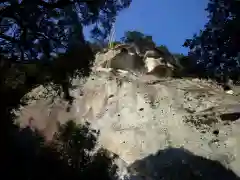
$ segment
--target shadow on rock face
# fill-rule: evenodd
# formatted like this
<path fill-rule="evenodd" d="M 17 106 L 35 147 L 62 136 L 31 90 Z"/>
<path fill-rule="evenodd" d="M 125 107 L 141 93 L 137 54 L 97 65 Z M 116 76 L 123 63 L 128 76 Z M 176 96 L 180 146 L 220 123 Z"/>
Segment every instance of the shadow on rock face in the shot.
<path fill-rule="evenodd" d="M 235 180 L 240 179 L 234 172 L 229 169 L 227 169 L 218 162 L 216 161 L 209 160 L 205 158 L 198 156 L 194 155 L 190 152 L 182 148 L 170 148 L 158 151 L 155 155 L 151 155 L 141 160 L 136 161 L 127 168 L 133 175 L 132 179 L 138 179 L 138 177 L 145 179 L 153 179 L 176 180 L 216 180 L 214 179 L 223 180 Z"/>

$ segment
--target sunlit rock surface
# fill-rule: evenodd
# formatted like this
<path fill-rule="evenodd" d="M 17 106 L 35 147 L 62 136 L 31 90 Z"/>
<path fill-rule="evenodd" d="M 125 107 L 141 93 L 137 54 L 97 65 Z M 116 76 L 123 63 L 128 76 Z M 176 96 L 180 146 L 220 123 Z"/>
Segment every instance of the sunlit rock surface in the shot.
<path fill-rule="evenodd" d="M 77 79 L 72 80 L 75 88 L 71 90 L 71 94 L 75 99 L 72 105 L 70 106 L 60 98 L 41 97 L 39 94 L 44 91 L 42 87 L 37 88 L 25 96 L 31 96 L 38 97 L 39 100 L 31 101 L 29 105 L 21 108 L 16 121 L 23 127 L 30 124 L 32 127 L 40 129 L 49 141 L 57 128 L 57 123 L 64 123 L 70 119 L 74 120 L 78 123 L 83 123 L 87 121 L 91 123 L 92 128 L 100 130 L 99 145 L 120 156 L 118 164 L 121 168 L 122 173 L 128 169 L 130 174 L 128 178 L 134 179 L 138 179 L 143 176 L 152 179 L 158 179 L 167 175 L 163 174 L 157 174 L 157 169 L 163 170 L 169 158 L 173 161 L 181 162 L 185 159 L 187 163 L 198 162 L 199 158 L 193 157 L 196 155 L 204 157 L 211 160 L 216 160 L 226 167 L 231 169 L 240 176 L 240 123 L 239 119 L 240 115 L 240 98 L 236 95 L 227 94 L 218 86 L 213 81 L 209 81 L 196 79 L 176 79 L 169 77 L 159 77 L 141 72 L 127 70 L 123 71 L 113 70 L 115 67 L 109 70 L 96 70 L 105 60 L 114 58 L 117 52 L 108 52 L 105 54 L 97 54 L 96 61 L 93 71 L 90 77 L 85 80 Z M 193 167 L 196 169 L 202 168 L 204 172 L 208 170 L 210 172 L 211 163 L 205 166 L 200 159 L 200 163 Z M 234 175 L 221 175 L 227 179 L 234 179 Z M 163 164 L 153 162 L 159 158 Z"/>

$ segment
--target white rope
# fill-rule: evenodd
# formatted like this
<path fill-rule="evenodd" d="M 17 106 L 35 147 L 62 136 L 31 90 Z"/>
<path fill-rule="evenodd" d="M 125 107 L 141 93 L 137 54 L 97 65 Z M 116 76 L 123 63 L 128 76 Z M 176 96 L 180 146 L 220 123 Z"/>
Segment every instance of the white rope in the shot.
<path fill-rule="evenodd" d="M 115 42 L 115 23 L 113 23 L 110 33 L 108 39 L 108 48 L 110 49 L 114 48 L 112 47 L 114 40 Z M 110 62 L 111 59 L 107 59 L 106 67 L 104 68 L 110 68 L 110 64 L 111 60 Z"/>
<path fill-rule="evenodd" d="M 109 41 L 108 44 L 109 48 L 112 48 L 112 44 L 115 40 L 115 23 L 113 23 L 110 33 L 108 41 Z"/>

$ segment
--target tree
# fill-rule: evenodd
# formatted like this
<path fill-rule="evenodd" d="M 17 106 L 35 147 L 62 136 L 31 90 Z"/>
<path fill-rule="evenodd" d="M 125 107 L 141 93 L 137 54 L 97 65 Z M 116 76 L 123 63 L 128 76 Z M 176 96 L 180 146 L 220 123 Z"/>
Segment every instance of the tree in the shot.
<path fill-rule="evenodd" d="M 5 1 L 1 3 L 2 7 L 0 11 L 1 15 L 1 32 L 0 36 L 1 40 L 2 52 L 8 52 L 10 47 L 12 48 L 12 56 L 18 56 L 16 58 L 23 60 L 29 60 L 38 58 L 39 53 L 43 53 L 43 56 L 48 58 L 52 57 L 51 53 L 59 52 L 59 49 L 71 47 L 68 43 L 74 39 L 81 43 L 85 43 L 82 31 L 82 26 L 94 25 L 92 32 L 94 36 L 101 37 L 105 39 L 110 31 L 112 23 L 113 23 L 118 12 L 130 5 L 131 0 L 111 1 L 80 1 L 76 0 L 72 1 L 68 0 L 60 0 L 52 2 L 53 3 L 40 0 L 34 1 L 26 0 L 20 1 L 14 0 L 12 1 Z M 7 35 L 7 32 L 11 30 L 13 35 Z"/>
<path fill-rule="evenodd" d="M 189 56 L 188 55 L 180 54 L 173 54 L 174 57 L 178 60 L 181 65 L 183 69 L 181 71 L 179 75 L 181 77 L 197 77 L 201 76 L 199 77 L 204 77 L 204 73 L 206 72 L 202 72 L 202 69 L 197 66 L 196 65 L 196 61 Z"/>
<path fill-rule="evenodd" d="M 90 67 L 94 57 L 90 48 L 84 39 L 83 30 L 83 26 L 94 25 L 92 32 L 92 36 L 102 39 L 106 39 L 107 36 L 118 12 L 130 5 L 131 0 L 111 1 L 98 1 L 60 0 L 52 1 L 52 2 L 40 0 L 35 1 L 27 0 L 17 1 L 19 0 L 13 0 L 9 1 L 2 1 L 0 12 L 1 16 L 0 19 L 1 23 L 0 28 L 0 51 L 2 60 L 10 60 L 11 63 L 18 63 L 39 61 L 45 64 L 49 68 L 46 68 L 49 79 L 61 85 L 63 89 L 67 89 L 69 78 L 75 74 L 76 70 L 80 71 L 82 75 L 88 75 L 90 71 Z M 69 92 L 65 92 L 67 98 Z"/>
<path fill-rule="evenodd" d="M 12 133 L 15 138 L 15 144 L 7 144 L 9 156 L 5 156 L 5 166 L 9 168 L 5 173 L 10 172 L 7 177 L 14 179 L 18 178 L 35 180 L 46 179 L 51 179 L 55 180 L 60 179 L 68 179 L 72 180 L 77 179 L 95 179 L 99 178 L 109 180 L 116 176 L 117 167 L 113 165 L 113 160 L 118 156 L 114 155 L 112 158 L 110 152 L 102 148 L 98 149 L 94 155 L 90 155 L 89 152 L 94 151 L 99 133 L 90 128 L 89 124 L 81 125 L 77 125 L 72 121 L 68 121 L 66 124 L 59 126 L 59 132 L 55 134 L 53 141 L 46 143 L 40 132 L 34 132 L 27 128 L 21 130 L 15 129 Z M 97 172 L 99 173 L 92 173 Z"/>
<path fill-rule="evenodd" d="M 160 45 L 156 47 L 158 49 L 165 52 L 170 52 L 167 47 L 168 46 L 162 45 Z"/>
<path fill-rule="evenodd" d="M 85 40 L 82 30 L 84 26 L 94 25 L 92 35 L 105 40 L 109 32 L 118 12 L 130 5 L 131 0 L 109 1 L 105 0 L 97 1 L 63 0 L 54 0 L 50 1 L 38 0 L 4 0 L 0 2 L 0 99 L 3 99 L 0 103 L 0 113 L 2 138 L 8 143 L 3 145 L 5 151 L 6 147 L 6 157 L 13 157 L 11 162 L 6 161 L 6 167 L 12 163 L 20 162 L 30 157 L 28 155 L 14 159 L 15 150 L 18 145 L 19 136 L 18 128 L 13 125 L 12 121 L 14 117 L 11 111 L 19 106 L 21 97 L 35 85 L 49 81 L 53 81 L 62 85 L 63 89 L 68 90 L 69 78 L 75 74 L 76 70 L 83 70 L 83 75 L 88 75 L 90 62 L 93 56 L 92 52 Z M 61 173 L 65 166 L 61 167 L 56 170 Z M 56 157 L 53 155 L 48 155 L 48 160 Z M 38 159 L 33 159 L 34 162 L 42 160 L 38 155 Z M 58 165 L 57 160 L 51 166 Z M 26 172 L 25 166 L 22 171 Z M 42 158 L 47 158 L 43 154 Z M 17 175 L 18 171 L 14 174 Z"/>
<path fill-rule="evenodd" d="M 125 31 L 124 37 L 121 38 L 121 41 L 125 43 L 132 43 L 136 44 L 139 48 L 140 52 L 144 52 L 145 50 L 154 48 L 156 46 L 152 38 L 152 36 L 146 35 L 143 34 L 143 33 L 136 31 L 127 31 L 126 33 Z"/>
<path fill-rule="evenodd" d="M 76 70 L 82 70 L 84 75 L 88 75 L 93 55 L 88 45 L 85 41 L 82 30 L 83 26 L 94 25 L 92 32 L 93 35 L 102 39 L 106 38 L 118 12 L 130 5 L 131 0 L 109 1 L 96 1 L 60 0 L 50 1 L 38 0 L 34 1 L 28 0 L 5 0 L 0 2 L 0 23 L 0 93 L 3 99 L 9 99 L 9 104 L 6 100 L 1 102 L 1 107 L 5 107 L 9 109 L 8 105 L 12 103 L 11 107 L 15 106 L 23 95 L 33 86 L 46 81 L 54 81 L 62 85 L 65 90 L 69 82 L 69 77 L 75 74 Z M 8 82 L 9 76 L 16 77 L 14 81 L 18 81 L 18 75 L 14 72 L 19 72 L 21 75 L 20 87 L 10 87 Z M 37 72 L 33 73 L 25 72 L 31 69 L 35 69 Z M 22 68 L 23 64 L 32 68 Z M 15 98 L 10 94 L 16 94 Z M 5 114 L 5 109 L 1 108 Z M 35 64 L 36 68 L 31 66 Z M 42 78 L 38 78 L 40 74 Z"/>
<path fill-rule="evenodd" d="M 240 66 L 239 58 L 240 46 L 239 47 L 240 39 L 240 10 L 240 1 L 234 0 L 229 1 L 225 0 L 217 1 L 219 0 L 210 0 L 206 9 L 209 15 L 208 16 L 209 20 L 206 24 L 204 29 L 200 31 L 200 33 L 194 35 L 192 39 L 187 39 L 184 44 L 185 47 L 189 47 L 190 51 L 189 55 L 196 60 L 197 66 L 203 70 L 201 71 L 206 71 L 208 77 L 212 77 L 227 76 L 236 80 L 239 78 Z"/>

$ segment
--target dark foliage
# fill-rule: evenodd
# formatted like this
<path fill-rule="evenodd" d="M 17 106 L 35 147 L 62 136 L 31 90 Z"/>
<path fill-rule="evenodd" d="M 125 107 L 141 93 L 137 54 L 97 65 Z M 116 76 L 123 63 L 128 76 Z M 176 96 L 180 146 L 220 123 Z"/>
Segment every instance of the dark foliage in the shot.
<path fill-rule="evenodd" d="M 140 52 L 142 53 L 149 49 L 151 49 L 155 47 L 156 46 L 154 40 L 153 42 L 152 36 L 146 35 L 138 31 L 127 31 L 126 33 L 125 31 L 124 37 L 121 38 L 121 41 L 125 43 L 133 43 L 137 45 L 139 49 Z"/>
<path fill-rule="evenodd" d="M 44 140 L 39 133 L 31 131 L 28 127 L 19 131 L 17 127 L 13 133 L 11 138 L 15 142 L 8 145 L 8 156 L 5 156 L 7 171 L 9 173 L 7 177 L 13 179 L 17 178 L 42 180 L 43 179 L 94 179 L 98 178 L 105 179 L 110 179 L 116 176 L 116 167 L 112 165 L 113 157 L 111 157 L 109 152 L 103 149 L 98 150 L 97 153 L 92 156 L 86 152 L 93 150 L 95 146 L 98 133 L 94 133 L 89 127 L 89 125 L 78 126 L 72 121 L 69 122 L 61 126 L 59 132 L 51 143 L 44 143 Z"/>
<path fill-rule="evenodd" d="M 62 86 L 66 99 L 71 99 L 68 91 L 70 83 L 70 78 L 74 76 L 78 72 L 83 76 L 87 76 L 90 72 L 90 68 L 93 58 L 93 52 L 85 40 L 83 33 L 83 26 L 93 25 L 92 35 L 96 38 L 105 39 L 107 36 L 118 12 L 130 5 L 131 0 L 111 1 L 105 1 L 55 0 L 51 1 L 38 0 L 34 1 L 30 0 L 8 0 L 0 2 L 0 100 L 1 138 L 3 138 L 2 148 L 4 152 L 3 166 L 5 175 L 11 179 L 21 178 L 28 179 L 80 179 L 78 178 L 91 179 L 106 175 L 107 167 L 111 159 L 104 156 L 96 155 L 93 160 L 88 157 L 84 157 L 82 149 L 77 155 L 85 158 L 81 167 L 82 171 L 79 171 L 79 164 L 75 168 L 76 163 L 79 159 L 75 158 L 76 153 L 73 146 L 64 150 L 65 154 L 70 153 L 71 159 L 75 161 L 74 167 L 67 164 L 67 156 L 60 160 L 61 154 L 55 144 L 48 146 L 43 146 L 41 138 L 33 133 L 28 129 L 21 131 L 12 122 L 14 117 L 10 110 L 19 107 L 21 97 L 34 87 L 40 84 L 44 84 L 52 81 L 56 84 Z M 79 130 L 73 129 L 78 132 L 79 140 L 86 141 Z M 92 173 L 92 171 L 96 172 L 100 170 L 100 174 Z M 80 144 L 73 144 L 80 148 Z M 92 147 L 95 143 L 93 138 Z M 88 139 L 91 143 L 92 139 Z"/>
<path fill-rule="evenodd" d="M 115 20 L 117 13 L 130 5 L 131 0 L 111 1 L 97 1 L 61 0 L 49 2 L 41 0 L 32 1 L 28 0 L 17 1 L 17 0 L 12 1 L 5 1 L 1 3 L 1 8 L 0 12 L 1 16 L 1 32 L 0 37 L 1 41 L 1 53 L 7 56 L 11 56 L 17 60 L 24 60 L 49 59 L 53 58 L 53 55 L 64 50 L 71 49 L 78 44 L 83 45 L 85 42 L 82 30 L 83 26 L 94 25 L 92 32 L 92 35 L 97 38 L 105 39 L 110 32 L 112 24 Z M 9 33 L 11 30 L 11 36 Z"/>
<path fill-rule="evenodd" d="M 200 33 L 194 35 L 192 39 L 187 39 L 184 44 L 185 47 L 189 47 L 190 51 L 189 56 L 196 60 L 196 68 L 200 69 L 199 72 L 204 72 L 204 74 L 211 78 L 217 78 L 223 80 L 226 76 L 231 78 L 237 81 L 239 78 L 240 66 L 239 62 L 240 54 L 240 14 L 240 1 L 236 0 L 230 0 L 232 1 L 224 0 L 210 0 L 206 9 L 209 15 L 208 16 L 209 20 L 206 24 L 203 30 L 200 31 Z"/>
<path fill-rule="evenodd" d="M 93 59 L 93 53 L 85 39 L 83 33 L 83 26 L 93 25 L 92 34 L 95 38 L 105 40 L 110 31 L 112 24 L 115 20 L 117 13 L 130 5 L 131 0 L 111 1 L 93 1 L 65 0 L 47 1 L 39 0 L 35 1 L 25 0 L 20 1 L 16 0 L 10 1 L 1 1 L 0 18 L 1 23 L 0 28 L 0 49 L 1 61 L 8 61 L 9 65 L 19 63 L 24 63 L 37 64 L 34 74 L 28 77 L 28 72 L 20 71 L 25 77 L 22 83 L 27 83 L 40 84 L 47 81 L 52 81 L 60 85 L 65 93 L 65 98 L 69 100 L 69 94 L 66 90 L 70 83 L 68 80 L 78 72 L 82 75 L 89 75 L 90 69 Z M 42 74 L 43 78 L 39 81 L 39 74 Z"/>

